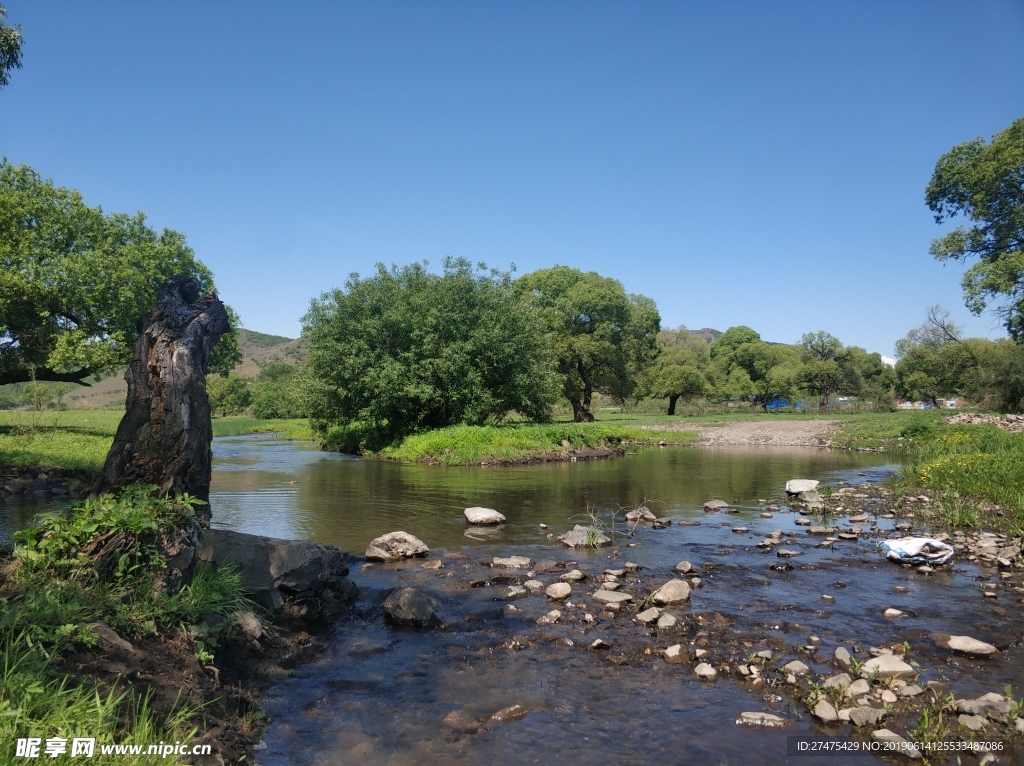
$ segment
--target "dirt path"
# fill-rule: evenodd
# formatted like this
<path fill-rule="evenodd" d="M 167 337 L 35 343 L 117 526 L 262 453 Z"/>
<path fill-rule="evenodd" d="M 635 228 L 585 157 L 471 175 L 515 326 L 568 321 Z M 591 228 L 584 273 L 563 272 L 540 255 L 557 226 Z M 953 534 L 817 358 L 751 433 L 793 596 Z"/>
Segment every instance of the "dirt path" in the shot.
<path fill-rule="evenodd" d="M 801 446 L 824 447 L 828 446 L 828 435 L 836 425 L 836 421 L 822 420 L 779 420 L 775 421 L 749 421 L 697 427 L 702 437 L 696 444 L 707 446 Z"/>

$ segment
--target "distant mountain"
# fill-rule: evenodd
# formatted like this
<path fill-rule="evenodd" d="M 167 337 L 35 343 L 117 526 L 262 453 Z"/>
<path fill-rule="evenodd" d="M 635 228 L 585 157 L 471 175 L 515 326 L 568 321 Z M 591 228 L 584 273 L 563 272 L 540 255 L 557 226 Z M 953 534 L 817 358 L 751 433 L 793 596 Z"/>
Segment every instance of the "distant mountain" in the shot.
<path fill-rule="evenodd" d="M 708 344 L 712 343 L 722 335 L 722 332 L 711 328 L 703 328 L 698 330 L 689 330 L 694 335 L 703 338 Z"/>
<path fill-rule="evenodd" d="M 238 329 L 239 346 L 242 353 L 242 360 L 233 372 L 254 380 L 261 368 L 277 362 L 298 364 L 304 361 L 306 355 L 302 340 L 267 334 L 247 329 Z M 123 407 L 127 391 L 122 370 L 88 387 L 77 388 L 68 395 L 69 402 L 73 407 L 103 409 Z"/>

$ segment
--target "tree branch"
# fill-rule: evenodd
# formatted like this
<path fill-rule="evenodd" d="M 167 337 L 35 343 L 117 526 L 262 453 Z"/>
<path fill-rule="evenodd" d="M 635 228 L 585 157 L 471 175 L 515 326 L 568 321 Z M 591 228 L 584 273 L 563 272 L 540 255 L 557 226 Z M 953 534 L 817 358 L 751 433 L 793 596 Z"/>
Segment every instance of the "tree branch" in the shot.
<path fill-rule="evenodd" d="M 20 368 L 15 370 L 0 373 L 0 385 L 15 383 L 25 383 L 34 381 L 45 382 L 66 382 L 75 383 L 85 387 L 92 386 L 84 380 L 94 373 L 90 367 L 71 372 L 59 372 L 46 368 L 36 368 L 34 378 L 31 370 L 27 368 Z"/>

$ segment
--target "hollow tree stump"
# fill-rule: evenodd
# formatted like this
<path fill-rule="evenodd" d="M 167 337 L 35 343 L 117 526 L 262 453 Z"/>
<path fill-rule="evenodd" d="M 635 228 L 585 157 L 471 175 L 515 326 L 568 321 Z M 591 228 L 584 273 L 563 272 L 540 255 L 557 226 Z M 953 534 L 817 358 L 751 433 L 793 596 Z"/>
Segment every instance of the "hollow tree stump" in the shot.
<path fill-rule="evenodd" d="M 188 277 L 171 277 L 161 287 L 157 303 L 149 315 L 140 319 L 139 336 L 125 376 L 128 386 L 125 414 L 120 423 L 102 471 L 93 488 L 95 494 L 112 491 L 133 483 L 158 485 L 160 496 L 187 493 L 205 501 L 209 500 L 212 454 L 212 426 L 205 377 L 210 352 L 221 336 L 229 330 L 229 320 L 223 304 L 214 293 L 200 297 L 197 281 Z M 197 516 L 205 523 L 210 517 L 208 504 L 197 508 Z"/>

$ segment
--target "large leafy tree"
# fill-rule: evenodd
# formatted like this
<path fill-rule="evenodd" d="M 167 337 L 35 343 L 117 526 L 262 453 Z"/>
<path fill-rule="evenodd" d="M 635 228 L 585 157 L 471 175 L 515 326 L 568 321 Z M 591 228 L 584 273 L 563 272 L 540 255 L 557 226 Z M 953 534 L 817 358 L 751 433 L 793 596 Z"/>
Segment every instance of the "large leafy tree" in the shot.
<path fill-rule="evenodd" d="M 832 396 L 856 394 L 860 387 L 860 378 L 855 367 L 851 364 L 853 355 L 838 339 L 826 332 L 806 333 L 801 340 L 803 363 L 800 373 L 800 383 L 803 388 L 819 397 L 819 405 L 824 409 L 829 408 Z"/>
<path fill-rule="evenodd" d="M 980 314 L 993 302 L 1009 333 L 1018 343 L 1024 343 L 1024 117 L 997 133 L 989 144 L 981 137 L 954 147 L 940 158 L 926 192 L 926 202 L 938 223 L 962 215 L 972 223 L 970 227 L 959 226 L 944 236 L 933 241 L 930 251 L 939 260 L 953 259 L 964 262 L 974 258 L 979 258 L 965 273 L 962 281 L 966 305 L 974 314 Z"/>
<path fill-rule="evenodd" d="M 0 87 L 6 86 L 9 82 L 11 70 L 21 68 L 23 38 L 21 25 L 7 25 L 3 23 L 6 18 L 7 12 L 4 6 L 0 4 Z"/>
<path fill-rule="evenodd" d="M 684 327 L 677 330 L 661 331 L 657 337 L 661 352 L 644 376 L 642 389 L 646 395 L 668 399 L 667 415 L 674 415 L 677 402 L 680 398 L 687 400 L 706 395 L 710 386 L 706 374 L 709 357 L 708 345 L 705 340 L 689 332 Z"/>
<path fill-rule="evenodd" d="M 656 337 L 660 327 L 660 317 L 653 301 L 645 296 L 629 294 L 617 280 L 565 266 L 556 266 L 528 274 L 516 281 L 516 288 L 523 300 L 543 321 L 555 357 L 563 395 L 571 404 L 576 422 L 593 422 L 592 399 L 596 391 L 622 400 L 632 395 L 642 371 L 659 354 Z"/>
<path fill-rule="evenodd" d="M 344 286 L 315 299 L 303 321 L 303 336 L 309 343 L 307 401 L 313 427 L 322 433 L 334 425 L 363 425 L 372 448 L 418 430 L 463 423 L 480 424 L 499 421 L 514 411 L 531 419 L 546 420 L 553 397 L 549 359 L 542 332 L 530 311 L 514 295 L 511 276 L 461 259 L 446 259 L 442 275 L 431 273 L 422 264 L 388 268 L 379 264 L 375 274 L 365 279 L 353 274 Z"/>
<path fill-rule="evenodd" d="M 166 228 L 159 234 L 147 225 L 144 214 L 106 214 L 100 209 L 86 205 L 78 192 L 57 186 L 27 166 L 14 166 L 5 159 L 0 162 L 0 385 L 35 380 L 72 382 L 86 385 L 88 377 L 113 370 L 127 363 L 137 335 L 137 322 L 151 309 L 161 283 L 172 275 L 194 276 L 204 291 L 213 290 L 212 275 L 187 245 L 184 235 Z M 225 373 L 240 357 L 234 334 L 223 337 L 210 363 L 211 369 Z"/>
<path fill-rule="evenodd" d="M 799 363 L 793 348 L 784 344 L 773 344 L 763 341 L 757 332 L 745 325 L 728 328 L 710 347 L 710 373 L 716 398 L 724 399 L 747 399 L 764 408 L 777 399 L 791 397 L 795 389 Z"/>

